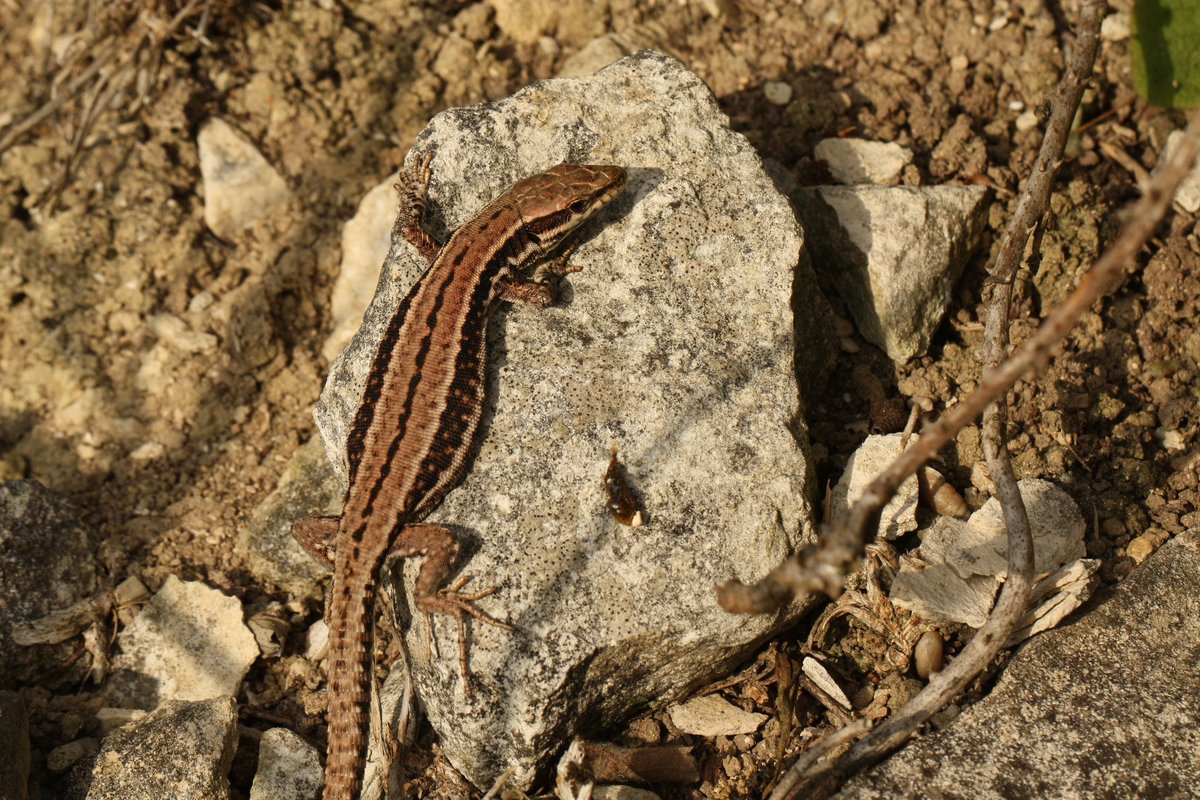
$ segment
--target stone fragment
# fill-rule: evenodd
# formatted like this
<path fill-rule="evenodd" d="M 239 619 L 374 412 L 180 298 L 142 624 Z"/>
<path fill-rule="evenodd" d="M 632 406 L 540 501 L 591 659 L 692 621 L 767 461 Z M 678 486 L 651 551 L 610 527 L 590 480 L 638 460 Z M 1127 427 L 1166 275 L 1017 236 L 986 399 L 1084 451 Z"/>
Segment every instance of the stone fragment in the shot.
<path fill-rule="evenodd" d="M 866 488 L 900 453 L 901 432 L 883 435 L 869 435 L 848 461 L 841 477 L 832 492 L 831 503 L 833 515 L 839 517 L 848 513 L 852 505 L 859 499 Z M 889 541 L 917 529 L 916 511 L 918 498 L 918 482 L 915 476 L 905 481 L 880 514 L 878 536 Z"/>
<path fill-rule="evenodd" d="M 118 640 L 122 653 L 113 660 L 114 672 L 107 687 L 110 696 L 124 706 L 151 709 L 168 700 L 198 700 L 236 695 L 242 679 L 259 652 L 254 636 L 243 623 L 241 602 L 199 582 L 184 582 L 170 575 L 158 593 L 145 605 L 137 617 L 121 634 Z"/>
<path fill-rule="evenodd" d="M 146 322 L 148 329 L 161 340 L 173 347 L 187 353 L 200 353 L 214 349 L 218 343 L 217 337 L 211 334 L 192 330 L 185 321 L 173 315 L 167 314 L 157 314 L 149 317 Z"/>
<path fill-rule="evenodd" d="M 333 288 L 330 304 L 332 331 L 323 343 L 322 353 L 330 361 L 334 360 L 360 325 L 375 289 L 381 267 L 392 244 L 392 229 L 397 215 L 398 201 L 395 185 L 400 177 L 394 173 L 367 192 L 360 201 L 355 215 L 343 226 L 341 267 Z"/>
<path fill-rule="evenodd" d="M 297 449 L 274 491 L 259 504 L 249 521 L 238 534 L 238 546 L 245 554 L 249 570 L 262 581 L 282 588 L 295 597 L 318 599 L 322 596 L 318 582 L 328 572 L 305 552 L 291 534 L 292 523 L 301 517 L 337 513 L 344 495 L 319 437 L 315 437 Z"/>
<path fill-rule="evenodd" d="M 636 25 L 616 33 L 608 33 L 598 37 L 589 42 L 578 51 L 565 59 L 558 72 L 558 77 L 567 78 L 590 75 L 614 62 L 648 48 L 667 50 L 667 35 L 662 29 L 654 25 Z"/>
<path fill-rule="evenodd" d="M 744 711 L 718 695 L 713 694 L 695 698 L 684 703 L 671 707 L 668 711 L 673 723 L 681 732 L 705 737 L 728 736 L 756 731 L 768 719 L 764 714 Z"/>
<path fill-rule="evenodd" d="M 966 521 L 940 516 L 922 536 L 922 545 L 913 553 L 903 557 L 889 593 L 892 602 L 922 617 L 938 622 L 958 622 L 977 628 L 985 622 L 1007 571 L 1007 536 L 998 499 L 992 498 Z M 1026 507 L 1034 543 L 1035 587 L 1031 607 L 1019 626 L 1022 639 L 1053 626 L 1090 596 L 1099 561 L 1084 559 L 1085 523 L 1076 504 L 1065 491 L 1046 480 L 1028 479 L 1017 483 Z"/>
<path fill-rule="evenodd" d="M 503 358 L 492 360 L 487 379 L 499 385 L 473 468 L 428 521 L 455 525 L 478 544 L 462 567 L 501 589 L 479 605 L 516 625 L 514 632 L 469 622 L 475 691 L 467 698 L 461 692 L 453 621 L 434 618 L 440 657 L 429 661 L 424 616 L 415 614 L 407 638 L 416 689 L 451 763 L 481 786 L 513 763 L 524 786 L 586 719 L 598 727 L 614 724 L 635 709 L 721 674 L 812 602 L 805 597 L 776 618 L 731 616 L 718 608 L 711 587 L 731 577 L 756 580 L 815 532 L 806 493 L 811 477 L 794 420 L 798 393 L 793 370 L 793 335 L 806 342 L 818 318 L 791 312 L 817 302 L 812 282 L 792 282 L 802 243 L 794 217 L 746 141 L 730 130 L 707 87 L 668 56 L 646 51 L 584 79 L 541 82 L 498 104 L 443 112 L 417 138 L 411 158 L 432 152 L 431 206 L 442 210 L 441 238 L 517 179 L 564 161 L 623 164 L 631 174 L 625 194 L 586 228 L 573 262 L 585 269 L 564 281 L 562 302 L 549 309 L 505 305 L 494 325 L 503 337 Z M 363 327 L 335 364 L 316 414 L 334 468 L 344 474 L 345 437 L 385 324 L 402 295 L 427 266 L 405 241 L 393 245 Z M 650 520 L 632 534 L 606 514 L 601 480 L 614 439 Z"/>
<path fill-rule="evenodd" d="M 259 747 L 258 767 L 248 800 L 317 800 L 324 782 L 320 756 L 316 749 L 292 731 L 282 728 L 273 728 L 263 733 Z"/>
<path fill-rule="evenodd" d="M 214 697 L 204 701 L 192 702 L 170 701 L 146 716 L 119 729 L 104 739 L 96 757 L 84 760 L 71 772 L 75 785 L 87 785 L 86 800 L 161 800 L 165 797 L 175 800 L 227 800 L 230 796 L 227 774 L 235 753 L 238 740 L 236 703 L 232 697 Z"/>
<path fill-rule="evenodd" d="M 205 222 L 216 235 L 227 240 L 235 239 L 246 228 L 259 219 L 282 209 L 289 201 L 291 192 L 283 179 L 244 135 L 222 120 L 214 117 L 203 124 L 197 138 L 200 167 L 204 188 L 204 204 Z"/>
<path fill-rule="evenodd" d="M 846 301 L 863 337 L 883 349 L 895 362 L 902 363 L 925 352 L 945 312 L 951 291 L 976 245 L 986 217 L 986 190 L 982 187 L 939 186 L 925 187 L 832 186 L 798 190 L 794 193 L 813 251 L 814 264 L 818 272 L 826 275 Z"/>
<path fill-rule="evenodd" d="M 1178 187 L 1174 200 L 1175 205 L 1190 214 L 1194 214 L 1200 211 L 1200 160 L 1198 160 L 1189 173 Z M 1159 162 L 1160 166 L 1170 160 L 1183 137 L 1183 131 L 1177 130 L 1171 132 L 1168 136 L 1165 148 Z"/>
<path fill-rule="evenodd" d="M 902 170 L 912 162 L 913 154 L 911 150 L 895 143 L 879 142 L 853 138 L 830 138 L 818 142 L 814 149 L 814 154 L 817 159 L 826 163 L 835 180 L 844 185 L 856 185 L 869 184 L 885 186 L 895 185 L 899 180 Z"/>
<path fill-rule="evenodd" d="M 1200 781 L 1200 707 L 1195 700 L 1196 643 L 1200 641 L 1200 529 L 1191 529 L 1166 544 L 1077 621 L 1035 637 L 1013 655 L 988 697 L 965 709 L 944 729 L 917 737 L 883 763 L 849 781 L 836 797 L 840 800 L 879 800 L 897 798 L 966 797 L 993 800 L 1030 797 L 1082 798 L 1158 798 L 1190 796 Z"/>
<path fill-rule="evenodd" d="M 815 683 L 848 712 L 851 708 L 851 702 L 842 689 L 833 678 L 823 664 L 811 657 L 807 656 L 802 660 L 802 669 L 805 675 Z"/>

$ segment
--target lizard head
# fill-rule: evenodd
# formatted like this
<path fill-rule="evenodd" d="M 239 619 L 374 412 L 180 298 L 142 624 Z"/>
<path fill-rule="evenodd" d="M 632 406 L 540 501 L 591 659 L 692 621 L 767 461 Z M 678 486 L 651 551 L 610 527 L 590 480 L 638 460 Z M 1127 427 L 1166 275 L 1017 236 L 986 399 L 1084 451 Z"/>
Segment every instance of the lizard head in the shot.
<path fill-rule="evenodd" d="M 514 185 L 510 193 L 528 234 L 535 238 L 543 252 L 549 253 L 572 232 L 615 198 L 626 184 L 626 171 L 619 166 L 600 165 L 561 164 L 546 171 L 526 178 Z"/>

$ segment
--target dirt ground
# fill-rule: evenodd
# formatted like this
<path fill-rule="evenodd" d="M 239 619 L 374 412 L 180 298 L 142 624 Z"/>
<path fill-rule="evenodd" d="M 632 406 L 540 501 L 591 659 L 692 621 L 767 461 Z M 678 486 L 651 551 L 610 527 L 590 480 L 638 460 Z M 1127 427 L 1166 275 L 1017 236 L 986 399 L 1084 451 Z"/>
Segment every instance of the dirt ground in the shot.
<path fill-rule="evenodd" d="M 828 181 L 811 150 L 820 139 L 843 134 L 902 144 L 916 153 L 907 184 L 984 183 L 994 187 L 988 230 L 929 354 L 900 367 L 864 341 L 842 353 L 827 399 L 809 410 L 820 479 L 836 480 L 849 454 L 866 435 L 872 401 L 922 395 L 942 407 L 973 388 L 980 375 L 974 352 L 982 337 L 978 306 L 985 265 L 1040 142 L 1039 130 L 1016 122 L 1044 101 L 1057 81 L 1075 9 L 1022 0 L 918 2 L 739 0 L 572 0 L 551 4 L 334 0 L 285 4 L 212 0 L 159 45 L 154 37 L 182 7 L 178 0 L 102 3 L 0 3 L 0 137 L 54 96 L 48 81 L 61 72 L 57 94 L 109 43 L 138 59 L 109 61 L 108 88 L 122 77 L 115 65 L 135 63 L 124 89 L 66 104 L 12 140 L 0 162 L 0 479 L 32 478 L 74 497 L 98 529 L 98 555 L 118 579 L 136 573 L 155 591 L 168 575 L 204 581 L 253 605 L 278 596 L 249 577 L 233 544 L 239 527 L 275 484 L 294 449 L 314 434 L 311 412 L 328 365 L 319 352 L 330 327 L 329 294 L 339 266 L 341 229 L 363 194 L 400 164 L 413 137 L 439 109 L 503 97 L 532 81 L 554 76 L 566 58 L 600 35 L 632 30 L 676 56 L 710 85 L 722 107 L 775 173 L 804 186 Z M 1017 386 L 1011 418 L 1011 447 L 1019 477 L 1048 477 L 1069 490 L 1089 520 L 1088 555 L 1103 559 L 1104 581 L 1119 581 L 1136 565 L 1126 548 L 1142 536 L 1141 553 L 1200 521 L 1197 395 L 1200 391 L 1200 229 L 1194 216 L 1176 213 L 1122 287 L 1087 316 L 1048 371 Z M 1137 178 L 1102 145 L 1151 170 L 1181 116 L 1146 106 L 1130 86 L 1128 39 L 1106 40 L 1083 111 L 1077 155 L 1063 166 L 1038 253 L 1021 279 L 1015 339 L 1022 340 L 1120 228 L 1122 207 L 1137 196 Z M 195 136 L 201 122 L 217 114 L 247 133 L 295 191 L 287 214 L 258 224 L 234 242 L 206 230 Z M 697 744 L 702 782 L 660 790 L 667 796 L 759 796 L 775 771 L 754 740 L 700 740 L 673 732 L 657 716 L 622 734 L 626 741 Z M 320 708 L 311 689 L 291 692 L 283 663 L 258 662 L 239 701 L 250 729 L 283 723 L 323 746 Z M 64 671 L 33 692 L 34 781 L 53 797 L 56 777 L 45 766 L 46 752 L 78 734 L 61 719 L 92 696 Z M 410 760 L 414 796 L 462 796 L 466 791 L 425 733 Z M 943 456 L 950 481 L 980 505 L 978 434 L 968 429 Z M 773 670 L 763 666 L 726 693 L 744 707 L 772 713 L 776 704 Z M 217 346 L 187 353 L 164 345 L 152 329 L 163 314 L 216 337 Z M 234 797 L 247 796 L 255 760 L 253 738 L 245 737 L 232 774 Z M 816 706 L 797 709 L 800 727 L 823 724 Z M 297 631 L 320 616 L 315 606 L 294 610 Z M 780 106 L 779 86 L 791 87 L 791 100 Z"/>

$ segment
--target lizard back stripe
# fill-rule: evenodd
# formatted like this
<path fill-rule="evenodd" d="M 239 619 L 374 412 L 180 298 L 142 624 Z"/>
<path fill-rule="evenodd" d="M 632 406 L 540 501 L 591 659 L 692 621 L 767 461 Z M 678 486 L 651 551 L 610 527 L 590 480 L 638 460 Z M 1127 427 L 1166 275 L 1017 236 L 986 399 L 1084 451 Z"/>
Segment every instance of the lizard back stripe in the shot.
<path fill-rule="evenodd" d="M 347 436 L 349 484 L 334 557 L 334 587 L 330 602 L 329 733 L 324 800 L 350 800 L 359 789 L 366 747 L 373 603 L 379 571 L 400 530 L 423 519 L 463 476 L 484 404 L 487 318 L 502 284 L 514 270 L 528 267 L 622 188 L 625 173 L 620 168 L 563 165 L 518 182 L 453 233 L 389 320 L 365 384 L 362 400 Z M 418 581 L 418 599 L 438 590 L 442 575 Z M 397 228 L 424 252 L 428 244 L 427 234 L 411 234 Z M 410 190 L 410 200 L 423 209 L 424 191 Z M 423 167 L 414 170 L 409 180 L 428 180 Z"/>

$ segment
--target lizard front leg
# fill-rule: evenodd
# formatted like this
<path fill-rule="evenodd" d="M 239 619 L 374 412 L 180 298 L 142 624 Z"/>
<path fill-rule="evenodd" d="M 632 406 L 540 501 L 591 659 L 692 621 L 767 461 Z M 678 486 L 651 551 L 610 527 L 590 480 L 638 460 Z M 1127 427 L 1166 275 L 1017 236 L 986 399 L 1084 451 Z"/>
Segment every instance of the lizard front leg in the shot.
<path fill-rule="evenodd" d="M 399 182 L 394 186 L 400 197 L 398 214 L 393 230 L 393 235 L 398 233 L 418 250 L 420 254 L 427 262 L 432 263 L 440 250 L 441 246 L 423 226 L 423 218 L 431 174 L 430 165 L 433 154 L 427 153 L 415 160 L 406 174 L 402 174 Z"/>

